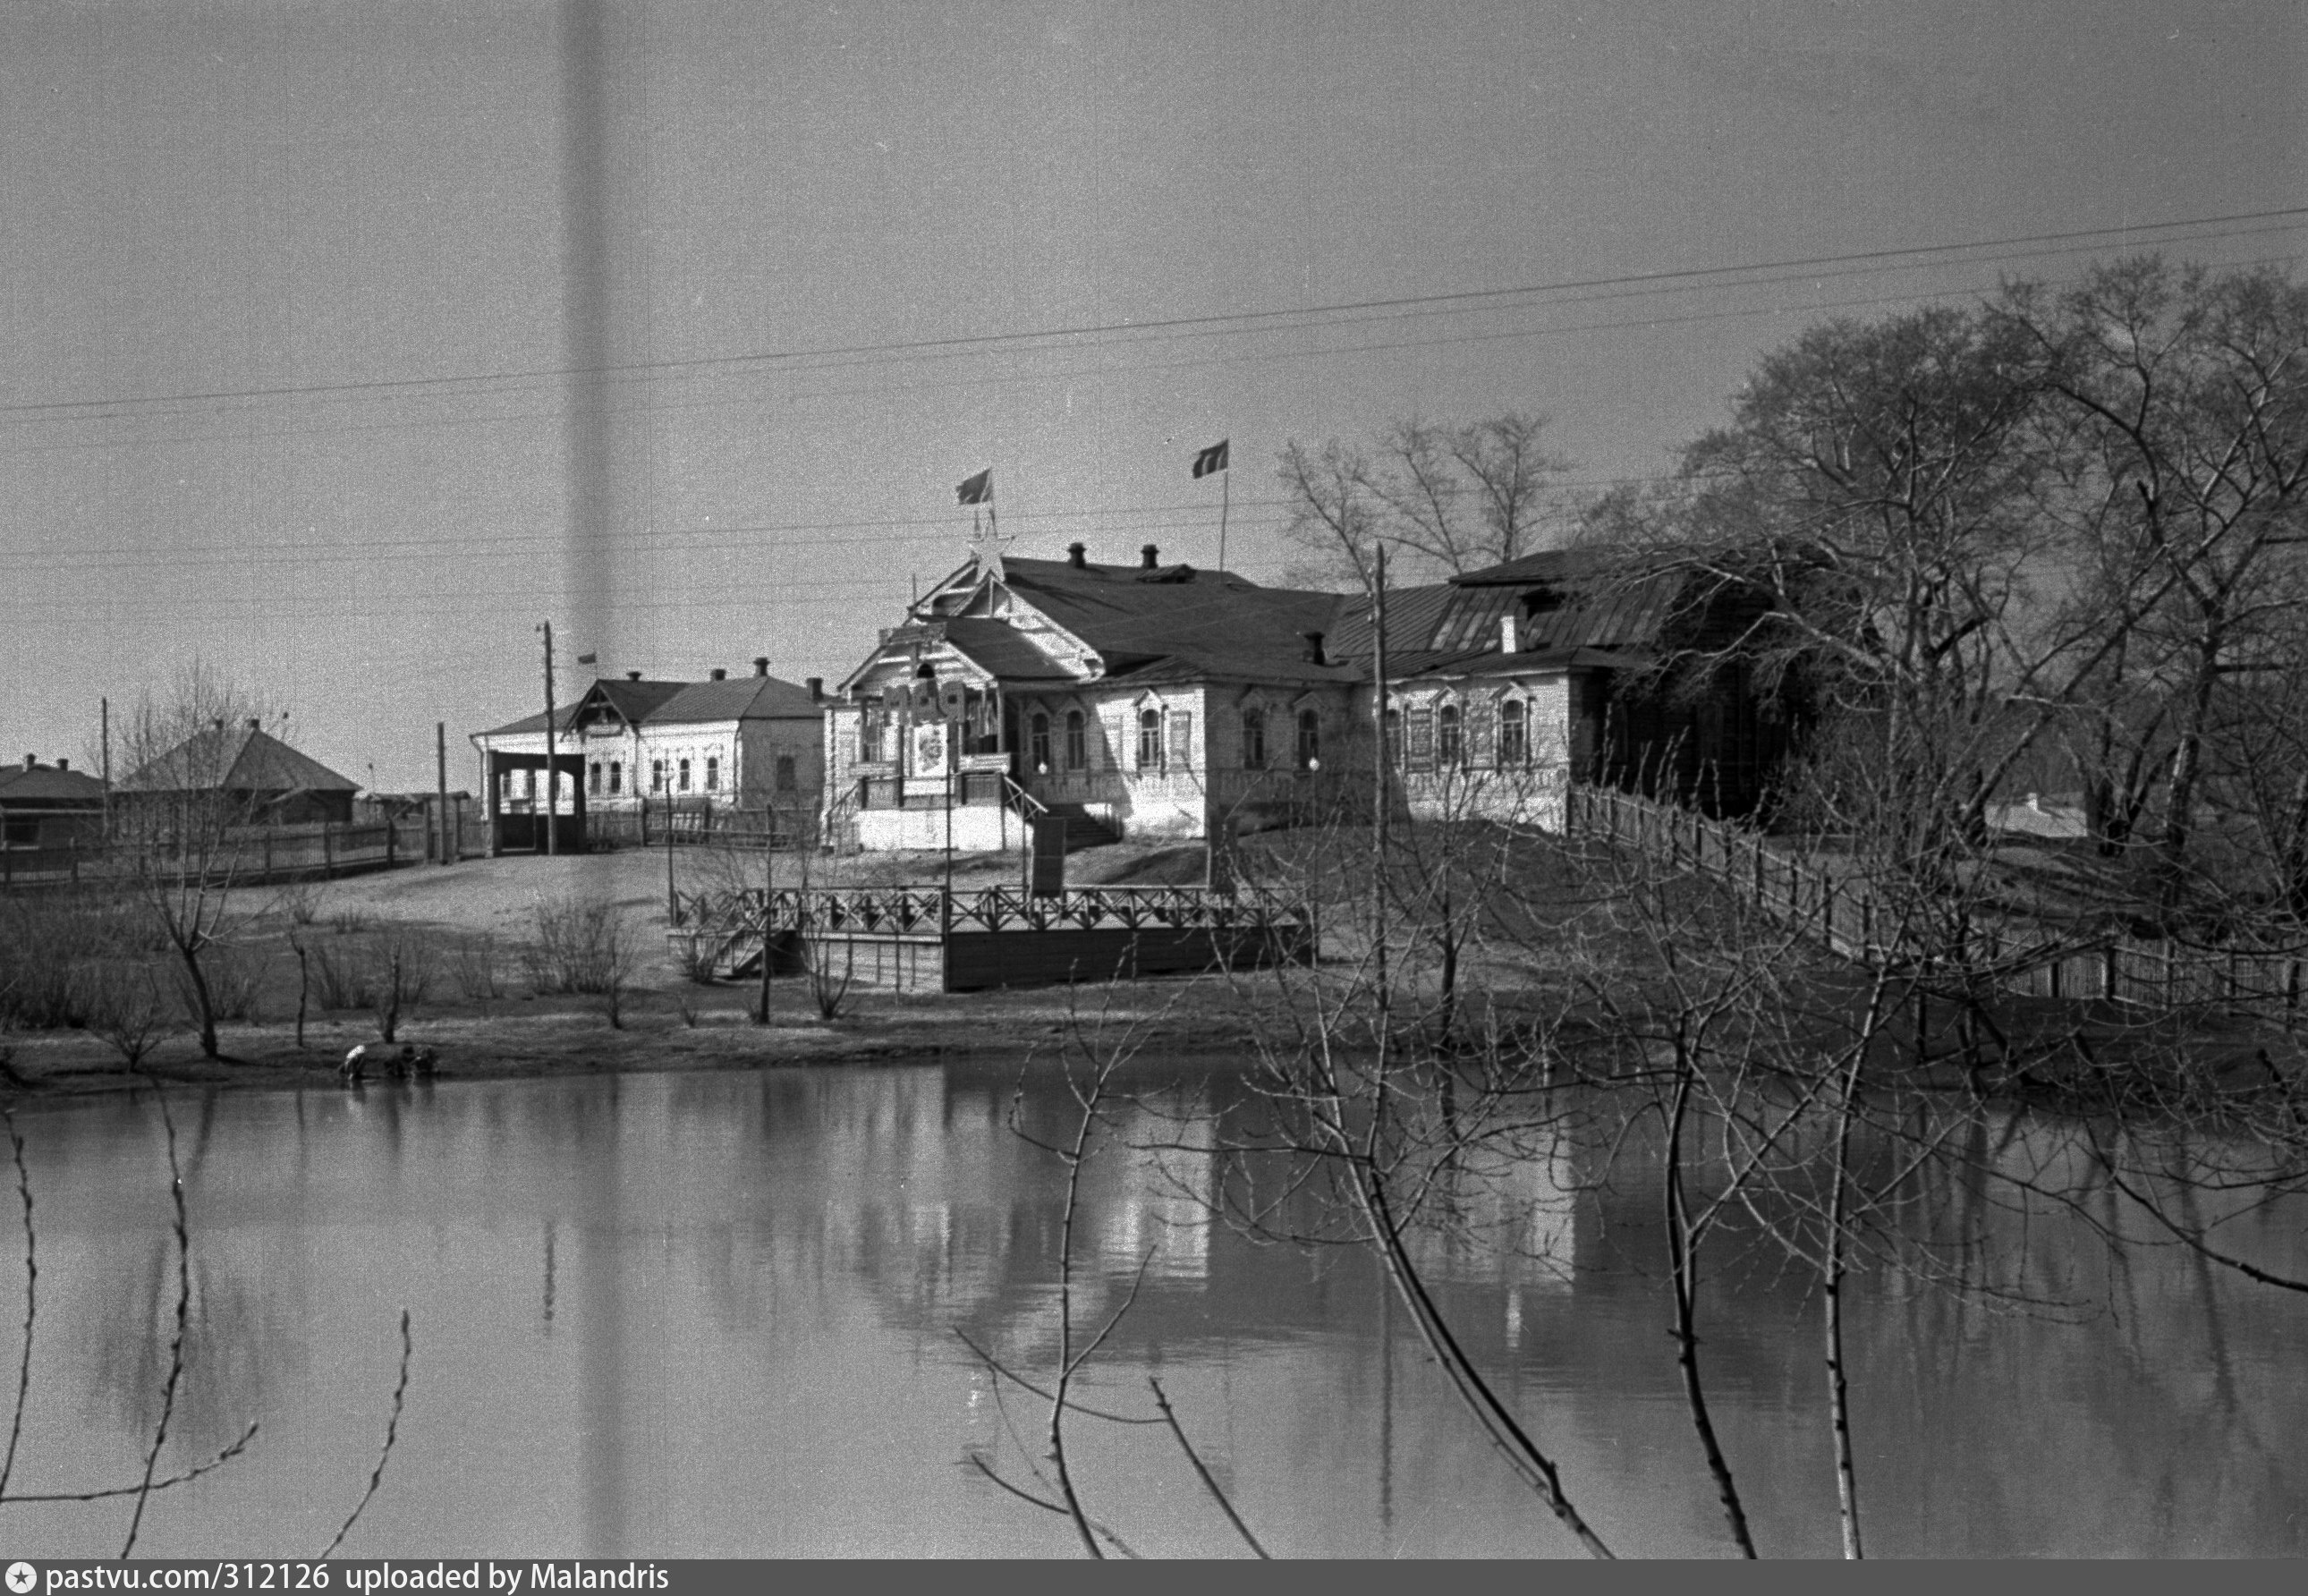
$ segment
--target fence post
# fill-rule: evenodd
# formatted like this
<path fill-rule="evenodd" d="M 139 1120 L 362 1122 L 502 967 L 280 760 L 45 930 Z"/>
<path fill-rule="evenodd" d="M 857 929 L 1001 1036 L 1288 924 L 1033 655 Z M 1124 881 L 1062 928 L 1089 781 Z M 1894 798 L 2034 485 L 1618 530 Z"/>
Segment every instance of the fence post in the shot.
<path fill-rule="evenodd" d="M 324 870 L 324 879 L 333 879 L 332 823 L 323 823 L 322 837 Z"/>

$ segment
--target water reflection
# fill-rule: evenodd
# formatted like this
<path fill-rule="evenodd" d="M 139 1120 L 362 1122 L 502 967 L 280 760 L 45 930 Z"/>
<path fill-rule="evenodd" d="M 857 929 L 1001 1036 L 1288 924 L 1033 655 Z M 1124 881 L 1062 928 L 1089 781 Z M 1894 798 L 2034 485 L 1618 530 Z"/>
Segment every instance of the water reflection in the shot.
<path fill-rule="evenodd" d="M 1070 1554 L 1070 1533 L 960 1466 L 967 1450 L 1004 1451 L 1039 1418 L 991 1382 L 954 1332 L 1029 1367 L 1052 1359 L 1064 1169 L 1011 1128 L 1052 1143 L 1072 1130 L 1073 1104 L 1059 1083 L 952 1067 L 438 1085 L 426 1090 L 177 1100 L 195 1251 L 194 1335 L 167 1467 L 187 1467 L 262 1420 L 250 1454 L 154 1504 L 145 1544 L 156 1555 L 296 1554 L 323 1546 L 366 1481 L 395 1376 L 399 1306 L 415 1319 L 411 1391 L 386 1484 L 346 1549 L 354 1555 Z M 1999 1293 L 1963 1292 L 1882 1272 L 1857 1281 L 1851 1326 L 1863 1485 L 1882 1553 L 2295 1553 L 2304 1401 L 2293 1366 L 2299 1307 L 2166 1247 L 2104 1247 L 2072 1220 L 1953 1179 L 1903 1199 L 1914 1246 Z M 1359 1250 L 1254 1244 L 1210 1216 L 1224 1172 L 1215 1117 L 1234 1090 L 1222 1075 L 1150 1065 L 1080 1193 L 1077 1323 L 1095 1326 L 1138 1294 L 1088 1373 L 1095 1401 L 1146 1411 L 1145 1376 L 1158 1374 L 1218 1475 L 1271 1547 L 1298 1555 L 1566 1554 L 1575 1549 L 1511 1482 L 1449 1400 Z M 1454 1221 L 1416 1247 L 1465 1342 L 1556 1454 L 1584 1511 L 1628 1553 L 1717 1553 L 1721 1528 L 1675 1387 L 1652 1199 L 1637 1182 L 1602 1183 L 1600 1153 L 1564 1140 L 1448 1189 Z M 19 1489 L 70 1488 L 133 1480 L 158 1402 L 175 1291 L 162 1144 L 150 1106 L 108 1101 L 25 1115 L 40 1212 L 43 1303 Z M 1701 1314 L 1718 1420 L 1766 1552 L 1833 1554 L 1833 1499 L 1809 1281 L 1729 1245 Z M 1148 1553 L 1232 1555 L 1240 1549 L 1164 1435 L 1082 1425 L 1074 1443 L 1090 1505 Z M 106 1505 L 14 1506 L 7 1526 L 50 1556 L 116 1550 L 122 1514 Z M 1978 1126 L 1974 1152 L 2011 1171 L 2062 1172 L 2063 1143 L 2008 1121 Z M 2299 1227 L 2274 1212 L 2238 1217 L 2227 1242 L 2269 1266 L 2303 1267 Z M 2094 1190 L 2088 1210 L 2121 1233 L 2114 1195 Z"/>

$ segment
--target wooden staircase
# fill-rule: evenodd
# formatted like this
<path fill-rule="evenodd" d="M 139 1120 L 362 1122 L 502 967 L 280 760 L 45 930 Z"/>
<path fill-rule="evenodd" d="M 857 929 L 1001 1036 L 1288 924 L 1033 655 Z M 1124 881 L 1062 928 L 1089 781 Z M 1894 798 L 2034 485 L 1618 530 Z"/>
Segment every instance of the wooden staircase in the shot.
<path fill-rule="evenodd" d="M 1067 854 L 1091 847 L 1108 845 L 1122 841 L 1121 833 L 1107 823 L 1090 815 L 1081 804 L 1054 804 L 1049 806 L 1050 816 L 1064 823 L 1063 846 Z"/>

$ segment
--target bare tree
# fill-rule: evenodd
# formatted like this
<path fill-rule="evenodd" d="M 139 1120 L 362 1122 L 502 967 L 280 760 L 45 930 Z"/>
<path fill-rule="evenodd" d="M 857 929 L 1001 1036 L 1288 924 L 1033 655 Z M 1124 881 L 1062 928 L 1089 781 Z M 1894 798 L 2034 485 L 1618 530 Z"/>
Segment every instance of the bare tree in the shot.
<path fill-rule="evenodd" d="M 1571 464 L 1543 446 L 1546 417 L 1513 411 L 1456 427 L 1412 418 L 1395 422 L 1382 436 L 1363 446 L 1331 440 L 1316 450 L 1295 441 L 1282 453 L 1279 475 L 1292 511 L 1285 535 L 1312 556 L 1308 577 L 1367 588 L 1373 551 L 1382 543 L 1414 574 L 1451 574 L 1510 561 L 1540 548 L 1549 518 L 1557 512 L 1557 484 Z"/>
<path fill-rule="evenodd" d="M 125 865 L 125 886 L 164 938 L 178 964 L 188 1008 L 204 1057 L 220 1058 L 219 1011 L 206 959 L 249 918 L 238 899 L 249 870 L 247 827 L 254 818 L 249 796 L 227 786 L 247 723 L 263 719 L 256 698 L 196 660 L 162 694 L 145 694 L 127 720 L 121 740 L 127 775 L 119 782 L 114 807 L 115 848 Z"/>

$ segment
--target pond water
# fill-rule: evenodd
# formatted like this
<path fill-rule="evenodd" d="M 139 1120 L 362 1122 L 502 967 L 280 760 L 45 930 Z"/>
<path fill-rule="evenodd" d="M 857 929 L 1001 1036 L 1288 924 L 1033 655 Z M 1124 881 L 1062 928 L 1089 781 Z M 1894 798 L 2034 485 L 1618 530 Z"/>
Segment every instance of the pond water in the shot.
<path fill-rule="evenodd" d="M 1074 1555 L 1068 1524 L 995 1488 L 967 1464 L 974 1450 L 1024 1479 L 1008 1425 L 1039 1455 L 1042 1405 L 995 1385 L 956 1332 L 1039 1374 L 1054 1357 L 1064 1169 L 1010 1126 L 1018 1070 L 946 1066 L 483 1083 L 340 1092 L 174 1097 L 194 1243 L 194 1309 L 188 1369 L 162 1469 L 190 1467 L 260 1421 L 245 1455 L 151 1502 L 139 1554 L 287 1557 L 319 1552 L 362 1495 L 384 1435 L 406 1306 L 414 1325 L 406 1405 L 383 1485 L 343 1548 L 350 1556 Z M 2029 1307 L 1864 1276 L 1853 1290 L 1854 1417 L 1872 1554 L 2300 1555 L 2308 1416 L 2300 1298 L 2213 1273 L 2175 1248 L 2104 1248 L 2071 1218 L 2015 1210 L 1989 1217 Z M 1254 1245 L 1209 1217 L 1210 1104 L 1233 1089 L 1202 1065 L 1139 1068 L 1136 1140 L 1176 1143 L 1159 1160 L 1115 1151 L 1087 1165 L 1075 1233 L 1082 1324 L 1104 1324 L 1150 1253 L 1134 1302 L 1084 1372 L 1090 1401 L 1147 1415 L 1153 1374 L 1251 1524 L 1279 1556 L 1574 1555 L 1572 1541 L 1515 1483 L 1451 1399 L 1363 1252 Z M 1572 1202 L 1576 1169 L 1542 1158 L 1517 1175 L 1517 1250 L 1428 1248 L 1441 1298 L 1472 1351 L 1559 1461 L 1574 1499 L 1621 1555 L 1718 1555 L 1728 1549 L 1676 1381 L 1648 1197 Z M 151 1103 L 112 1100 L 22 1111 L 38 1215 L 40 1300 L 24 1436 L 12 1491 L 77 1491 L 135 1480 L 159 1405 L 176 1296 L 161 1124 Z M 1836 1555 L 1838 1540 L 1813 1299 L 1802 1279 L 1727 1253 L 1701 1308 L 1716 1419 L 1765 1555 Z M 1242 1552 L 1167 1431 L 1081 1421 L 1071 1438 L 1087 1507 L 1146 1556 Z M 0 1507 L 12 1549 L 56 1557 L 116 1554 L 130 1509 L 115 1502 Z M 2240 1219 L 2225 1241 L 2271 1267 L 2308 1268 L 2297 1211 Z M 1027 1076 L 1020 1122 L 1055 1140 L 1074 1117 L 1062 1083 Z M 22 1300 L 22 1264 L 0 1269 L 1 1304 Z"/>

